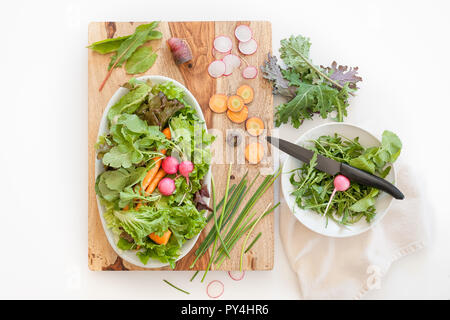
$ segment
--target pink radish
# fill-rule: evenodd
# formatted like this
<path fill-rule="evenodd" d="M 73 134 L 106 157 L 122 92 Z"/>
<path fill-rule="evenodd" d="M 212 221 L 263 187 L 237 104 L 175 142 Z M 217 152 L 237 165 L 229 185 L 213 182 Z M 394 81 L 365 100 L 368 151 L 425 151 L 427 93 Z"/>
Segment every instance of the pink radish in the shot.
<path fill-rule="evenodd" d="M 219 52 L 213 48 L 212 47 L 211 53 L 213 57 L 219 60 L 221 60 L 221 57 L 225 55 L 227 55 L 231 53 L 231 50 L 227 52 L 221 53 L 223 52 Z M 217 57 L 218 56 L 220 57 Z"/>
<path fill-rule="evenodd" d="M 334 198 L 336 192 L 339 191 L 346 191 L 350 186 L 350 182 L 348 178 L 342 175 L 337 175 L 334 179 L 333 183 L 335 188 L 334 189 L 331 196 L 326 208 L 324 215 L 326 214 L 328 210 L 333 198 Z"/>
<path fill-rule="evenodd" d="M 169 196 L 172 195 L 175 190 L 175 184 L 174 180 L 168 177 L 165 177 L 160 181 L 158 185 L 158 189 L 161 194 L 165 196 Z"/>
<path fill-rule="evenodd" d="M 230 277 L 231 278 L 236 281 L 239 281 L 243 279 L 245 274 L 245 271 L 239 272 L 241 271 L 228 271 L 228 273 Z"/>
<path fill-rule="evenodd" d="M 190 161 L 184 161 L 182 162 L 181 162 L 178 168 L 180 174 L 186 178 L 187 182 L 188 184 L 189 182 L 189 174 L 194 170 L 194 166 L 192 162 Z"/>
<path fill-rule="evenodd" d="M 211 77 L 216 78 L 220 77 L 221 76 L 225 73 L 226 67 L 225 63 L 221 60 L 216 60 L 212 62 L 211 62 L 209 66 L 208 67 L 208 72 Z"/>
<path fill-rule="evenodd" d="M 179 163 L 177 159 L 174 157 L 170 156 L 163 159 L 162 164 L 161 164 L 164 171 L 168 174 L 176 174 L 178 170 Z"/>
<path fill-rule="evenodd" d="M 249 26 L 244 25 L 240 25 L 235 28 L 235 36 L 238 40 L 242 42 L 246 42 L 252 39 L 252 31 Z"/>
<path fill-rule="evenodd" d="M 256 41 L 257 40 L 251 39 L 249 41 L 245 42 L 239 42 L 239 43 L 238 47 L 240 52 L 245 55 L 250 55 L 256 52 L 258 45 Z"/>
<path fill-rule="evenodd" d="M 206 289 L 207 295 L 211 298 L 218 298 L 223 294 L 224 290 L 224 285 L 221 281 L 217 280 L 212 280 L 208 285 Z"/>
<path fill-rule="evenodd" d="M 215 50 L 222 53 L 225 53 L 229 52 L 232 48 L 232 43 L 231 39 L 227 36 L 219 36 L 215 38 L 213 44 Z"/>
<path fill-rule="evenodd" d="M 256 78 L 256 77 L 258 73 L 258 69 L 256 67 L 252 66 L 249 66 L 245 68 L 244 69 L 242 72 L 242 76 L 246 79 L 252 79 Z"/>
<path fill-rule="evenodd" d="M 172 53 L 172 55 L 176 63 L 177 64 L 181 64 L 186 62 L 192 60 L 192 53 L 190 48 L 186 41 L 182 39 L 176 38 L 171 38 L 167 40 L 167 43 Z"/>
<path fill-rule="evenodd" d="M 224 73 L 224 75 L 230 75 L 234 70 L 240 66 L 241 62 L 239 57 L 233 54 L 228 54 L 221 60 L 225 63 L 226 69 Z"/>

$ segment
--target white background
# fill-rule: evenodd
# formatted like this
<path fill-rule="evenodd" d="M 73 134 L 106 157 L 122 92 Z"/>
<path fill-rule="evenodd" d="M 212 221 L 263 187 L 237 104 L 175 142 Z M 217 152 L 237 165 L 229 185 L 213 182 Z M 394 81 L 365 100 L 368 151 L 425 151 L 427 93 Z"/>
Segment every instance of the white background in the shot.
<path fill-rule="evenodd" d="M 311 55 L 315 64 L 329 64 L 335 59 L 341 64 L 358 65 L 364 80 L 356 98 L 352 99 L 347 121 L 357 124 L 378 135 L 385 129 L 395 131 L 402 139 L 405 147 L 400 160 L 413 165 L 420 176 L 420 189 L 426 194 L 431 239 L 427 249 L 396 262 L 382 281 L 381 288 L 369 293 L 365 298 L 387 299 L 398 298 L 450 298 L 450 212 L 448 202 L 450 198 L 449 108 L 450 76 L 449 57 L 450 6 L 448 1 L 233 1 L 115 1 L 31 1 L 15 0 L 3 5 L 0 11 L 1 40 L 0 61 L 1 114 L 0 137 L 0 198 L 2 203 L 0 226 L 0 298 L 111 298 L 162 299 L 207 298 L 204 284 L 188 282 L 192 272 L 89 272 L 87 265 L 87 186 L 88 182 L 87 139 L 87 28 L 89 21 L 213 20 L 268 20 L 272 21 L 274 52 L 278 52 L 280 40 L 292 34 L 302 34 L 311 38 L 313 44 Z M 277 223 L 276 228 L 275 268 L 268 272 L 248 272 L 243 282 L 233 282 L 224 272 L 212 272 L 209 279 L 220 279 L 226 284 L 224 299 L 299 299 L 299 290 L 295 275 L 290 271 L 279 237 Z M 296 130 L 287 126 L 282 128 L 282 137 L 293 140 L 307 129 L 325 121 L 316 119 Z M 179 293 L 162 282 L 163 277 L 191 292 L 190 296 Z"/>

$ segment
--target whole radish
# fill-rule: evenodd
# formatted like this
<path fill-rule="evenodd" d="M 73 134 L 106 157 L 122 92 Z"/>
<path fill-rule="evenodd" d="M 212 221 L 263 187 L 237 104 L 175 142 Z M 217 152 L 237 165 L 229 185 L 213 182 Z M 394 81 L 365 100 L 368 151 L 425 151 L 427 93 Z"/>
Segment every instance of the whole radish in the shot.
<path fill-rule="evenodd" d="M 337 175 L 334 180 L 333 183 L 337 191 L 346 191 L 350 186 L 350 182 L 348 178 L 342 175 Z"/>
<path fill-rule="evenodd" d="M 160 181 L 158 185 L 158 189 L 161 194 L 165 196 L 169 196 L 172 195 L 175 190 L 175 184 L 174 180 L 168 177 L 165 177 Z"/>
<path fill-rule="evenodd" d="M 164 158 L 161 165 L 164 171 L 168 174 L 176 174 L 178 170 L 179 164 L 178 160 L 175 157 L 169 156 L 165 158 Z"/>
<path fill-rule="evenodd" d="M 178 169 L 179 173 L 186 178 L 187 182 L 188 184 L 189 182 L 189 174 L 194 170 L 194 166 L 192 162 L 190 161 L 184 161 L 180 163 Z"/>
<path fill-rule="evenodd" d="M 334 198 L 336 192 L 339 191 L 346 191 L 350 186 L 350 182 L 348 178 L 342 175 L 337 175 L 334 179 L 333 183 L 334 185 L 334 189 L 331 196 L 326 208 L 324 215 L 326 214 L 328 210 L 333 198 Z"/>

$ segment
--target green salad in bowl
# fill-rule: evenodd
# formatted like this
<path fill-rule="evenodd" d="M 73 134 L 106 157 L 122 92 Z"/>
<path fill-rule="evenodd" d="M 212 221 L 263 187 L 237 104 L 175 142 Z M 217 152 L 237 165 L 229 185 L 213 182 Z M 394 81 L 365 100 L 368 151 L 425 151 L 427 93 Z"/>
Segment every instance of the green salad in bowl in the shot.
<path fill-rule="evenodd" d="M 206 223 L 205 210 L 208 210 L 211 153 L 210 148 L 215 136 L 208 134 L 202 112 L 196 100 L 185 87 L 173 80 L 162 76 L 145 76 L 138 79 L 132 79 L 116 92 L 105 111 L 100 126 L 97 144 L 96 181 L 95 188 L 102 222 L 109 242 L 118 255 L 130 262 L 141 267 L 154 268 L 169 265 L 174 269 L 176 261 L 189 252 Z"/>

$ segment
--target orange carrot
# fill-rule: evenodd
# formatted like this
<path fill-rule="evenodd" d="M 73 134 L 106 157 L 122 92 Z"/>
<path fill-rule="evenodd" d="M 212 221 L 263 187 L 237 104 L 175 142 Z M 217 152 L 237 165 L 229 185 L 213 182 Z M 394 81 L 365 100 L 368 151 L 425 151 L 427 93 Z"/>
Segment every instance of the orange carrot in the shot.
<path fill-rule="evenodd" d="M 227 115 L 230 120 L 235 123 L 240 123 L 244 122 L 247 118 L 248 114 L 248 110 L 247 106 L 244 106 L 242 110 L 238 112 L 233 112 L 229 110 L 227 110 Z"/>
<path fill-rule="evenodd" d="M 148 186 L 157 173 L 160 168 L 161 164 L 161 157 L 155 157 L 153 160 L 155 163 L 153 167 L 149 170 L 143 180 L 142 185 L 144 190 L 147 189 Z M 165 154 L 166 150 L 162 150 L 161 153 Z"/>
<path fill-rule="evenodd" d="M 146 194 L 151 194 L 156 188 L 161 179 L 166 175 L 166 172 L 161 168 L 156 174 L 155 176 L 146 189 Z"/>
<path fill-rule="evenodd" d="M 152 160 L 156 163 L 155 164 L 147 173 L 143 180 L 142 185 L 144 190 L 146 190 L 149 185 L 158 172 L 161 166 L 161 157 L 156 157 Z M 166 138 L 170 140 L 171 138 L 171 132 L 169 127 L 166 127 L 162 132 L 166 137 Z M 136 209 L 138 209 L 143 205 L 140 201 L 136 206 Z M 162 154 L 166 154 L 167 149 L 166 151 L 164 148 L 161 152 Z"/>
<path fill-rule="evenodd" d="M 254 136 L 258 136 L 263 132 L 264 128 L 264 124 L 263 122 L 260 118 L 256 117 L 252 117 L 246 120 L 246 129 L 250 135 Z"/>
<path fill-rule="evenodd" d="M 149 236 L 149 238 L 158 244 L 165 245 L 167 244 L 171 235 L 171 232 L 172 231 L 168 230 L 163 234 L 164 235 L 160 237 L 154 233 L 151 233 Z"/>
<path fill-rule="evenodd" d="M 250 103 L 253 100 L 254 96 L 254 91 L 250 86 L 246 85 L 241 85 L 237 90 L 237 95 L 241 97 L 246 104 Z"/>
<path fill-rule="evenodd" d="M 227 101 L 228 97 L 226 95 L 222 94 L 216 94 L 212 96 L 209 101 L 209 106 L 212 111 L 216 113 L 222 113 L 226 111 L 227 109 Z"/>
<path fill-rule="evenodd" d="M 169 127 L 166 127 L 162 132 L 166 137 L 169 141 L 171 138 L 171 132 Z"/>
<path fill-rule="evenodd" d="M 254 142 L 247 145 L 245 151 L 245 157 L 249 163 L 254 164 L 255 164 L 259 163 L 262 159 L 264 155 L 264 148 L 261 143 L 256 142 Z"/>
<path fill-rule="evenodd" d="M 242 98 L 240 96 L 234 95 L 229 97 L 227 102 L 227 106 L 229 110 L 234 112 L 238 112 L 242 110 L 244 106 L 244 102 Z"/>

